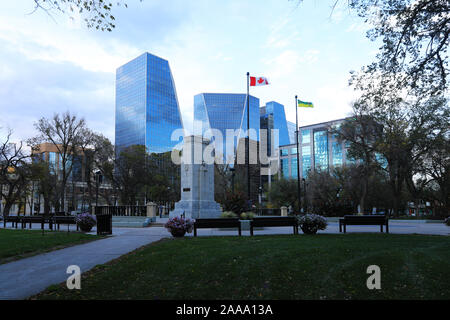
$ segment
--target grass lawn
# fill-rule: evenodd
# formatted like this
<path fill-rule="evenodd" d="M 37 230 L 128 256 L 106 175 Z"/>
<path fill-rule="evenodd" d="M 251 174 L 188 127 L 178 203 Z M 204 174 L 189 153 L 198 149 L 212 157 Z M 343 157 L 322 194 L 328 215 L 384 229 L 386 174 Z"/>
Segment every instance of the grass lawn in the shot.
<path fill-rule="evenodd" d="M 52 286 L 32 299 L 44 299 L 450 299 L 450 237 L 438 236 L 380 234 L 367 234 L 338 235 L 322 234 L 313 236 L 297 235 L 238 237 L 208 237 L 168 239 L 146 246 L 107 264 L 98 266 L 82 275 L 81 290 L 67 290 L 64 283 Z M 381 268 L 381 290 L 369 290 L 365 284 L 370 275 L 366 273 L 367 267 L 374 264 Z"/>
<path fill-rule="evenodd" d="M 73 245 L 99 239 L 101 237 L 94 235 L 90 235 L 77 232 L 67 232 L 45 231 L 43 236 L 41 230 L 22 230 L 0 229 L 0 264 L 45 252 L 54 250 Z"/>

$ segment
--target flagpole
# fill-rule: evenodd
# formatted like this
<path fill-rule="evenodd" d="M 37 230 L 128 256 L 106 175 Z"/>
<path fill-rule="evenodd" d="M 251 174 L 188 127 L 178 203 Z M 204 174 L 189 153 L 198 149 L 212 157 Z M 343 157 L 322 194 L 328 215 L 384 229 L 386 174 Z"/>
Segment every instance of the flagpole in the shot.
<path fill-rule="evenodd" d="M 298 207 L 299 211 L 298 210 L 299 214 L 301 210 L 301 195 L 300 176 L 300 159 L 299 155 L 300 151 L 299 146 L 299 137 L 298 114 L 298 97 L 296 94 L 295 99 L 296 121 L 296 135 L 297 155 L 297 179 L 298 199 L 299 203 Z"/>
<path fill-rule="evenodd" d="M 250 168 L 249 161 L 250 163 L 249 150 L 249 139 L 250 127 L 250 123 L 249 118 L 250 120 L 249 113 L 250 113 L 249 106 L 249 72 L 247 72 L 247 131 L 246 150 L 247 170 L 247 190 L 248 198 L 249 202 L 251 200 L 250 195 L 250 189 L 251 191 L 250 184 Z"/>

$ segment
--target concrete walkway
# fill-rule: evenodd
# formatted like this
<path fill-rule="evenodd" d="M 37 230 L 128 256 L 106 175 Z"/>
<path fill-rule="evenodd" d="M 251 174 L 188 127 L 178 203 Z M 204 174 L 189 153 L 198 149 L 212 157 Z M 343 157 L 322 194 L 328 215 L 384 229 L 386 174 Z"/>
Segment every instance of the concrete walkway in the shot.
<path fill-rule="evenodd" d="M 0 299 L 23 299 L 40 292 L 51 285 L 66 281 L 69 275 L 65 273 L 69 265 L 78 265 L 83 273 L 99 264 L 103 264 L 144 245 L 171 236 L 164 227 L 159 226 L 148 228 L 113 228 L 114 235 L 105 239 L 95 241 L 39 255 L 0 265 Z M 390 226 L 390 233 L 399 234 L 450 235 L 450 228 L 442 223 L 427 223 L 403 222 L 391 221 Z M 197 236 L 237 236 L 237 231 L 233 230 L 207 229 L 200 229 Z M 255 235 L 283 234 L 292 234 L 292 229 L 287 227 L 272 227 L 261 230 L 255 230 Z M 347 226 L 347 233 L 365 232 L 374 233 L 379 233 L 379 226 Z M 337 222 L 329 222 L 327 229 L 318 233 L 334 234 L 339 233 L 339 227 Z M 249 236 L 249 231 L 243 229 L 242 236 Z M 61 228 L 62 232 L 68 228 Z M 192 233 L 186 235 L 192 236 Z"/>
<path fill-rule="evenodd" d="M 99 264 L 103 264 L 140 247 L 168 236 L 167 231 L 163 228 L 118 228 L 113 230 L 114 236 L 99 240 L 39 255 L 0 265 L 0 299 L 24 299 L 32 295 L 39 293 L 51 285 L 66 281 L 69 276 L 66 272 L 68 265 L 78 265 L 82 272 L 86 271 Z"/>

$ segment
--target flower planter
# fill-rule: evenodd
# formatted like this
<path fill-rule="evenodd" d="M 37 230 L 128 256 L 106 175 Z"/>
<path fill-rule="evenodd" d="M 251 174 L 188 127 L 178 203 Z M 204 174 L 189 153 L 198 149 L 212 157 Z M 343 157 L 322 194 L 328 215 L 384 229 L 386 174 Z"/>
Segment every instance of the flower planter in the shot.
<path fill-rule="evenodd" d="M 170 231 L 173 237 L 178 238 L 183 237 L 185 235 L 186 231 L 181 229 L 171 229 Z"/>
<path fill-rule="evenodd" d="M 93 226 L 87 225 L 79 225 L 80 230 L 83 232 L 89 232 L 91 231 Z"/>
<path fill-rule="evenodd" d="M 325 218 L 319 215 L 313 214 L 304 214 L 306 215 L 299 216 L 298 215 L 297 220 L 299 227 L 300 227 L 304 234 L 310 235 L 314 235 L 316 234 L 318 230 L 325 230 L 327 226 L 327 222 Z"/>
<path fill-rule="evenodd" d="M 304 234 L 307 234 L 312 235 L 317 233 L 317 228 L 316 230 L 306 227 L 302 227 L 301 225 L 301 228 Z"/>

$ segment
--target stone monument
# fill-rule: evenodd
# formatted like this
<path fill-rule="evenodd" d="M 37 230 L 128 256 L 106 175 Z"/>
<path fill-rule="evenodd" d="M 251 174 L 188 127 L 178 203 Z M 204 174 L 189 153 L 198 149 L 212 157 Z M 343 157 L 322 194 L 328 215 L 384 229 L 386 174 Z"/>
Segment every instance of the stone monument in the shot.
<path fill-rule="evenodd" d="M 219 218 L 221 214 L 221 207 L 214 199 L 214 164 L 206 163 L 203 158 L 203 153 L 206 147 L 209 143 L 209 140 L 204 139 L 200 136 L 194 135 L 184 137 L 183 152 L 181 162 L 181 200 L 175 204 L 174 210 L 170 213 L 170 217 L 180 216 L 184 213 L 186 218 Z"/>

